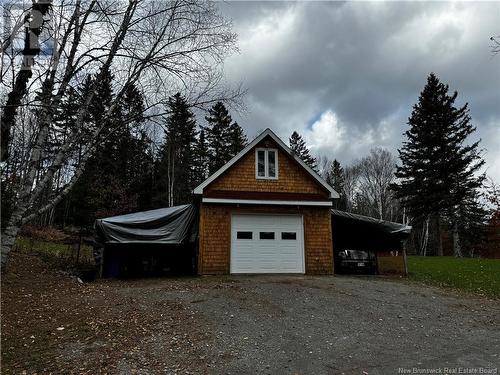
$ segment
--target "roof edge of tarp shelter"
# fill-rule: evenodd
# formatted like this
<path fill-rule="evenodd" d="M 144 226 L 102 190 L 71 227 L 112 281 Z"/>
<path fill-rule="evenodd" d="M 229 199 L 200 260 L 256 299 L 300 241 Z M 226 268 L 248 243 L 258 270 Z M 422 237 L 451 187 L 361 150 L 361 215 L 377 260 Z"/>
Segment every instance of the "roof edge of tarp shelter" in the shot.
<path fill-rule="evenodd" d="M 195 242 L 197 237 L 197 219 L 198 215 L 196 206 L 192 204 L 183 205 L 146 211 L 132 213 L 99 219 L 95 221 L 95 229 L 97 242 L 101 244 L 151 244 L 180 245 Z"/>
<path fill-rule="evenodd" d="M 362 215 L 351 213 L 344 211 L 333 209 L 331 209 L 332 215 L 335 216 L 356 221 L 360 221 L 365 223 L 383 227 L 388 230 L 389 233 L 394 234 L 399 233 L 409 235 L 412 229 L 411 226 L 399 223 L 384 220 Z"/>

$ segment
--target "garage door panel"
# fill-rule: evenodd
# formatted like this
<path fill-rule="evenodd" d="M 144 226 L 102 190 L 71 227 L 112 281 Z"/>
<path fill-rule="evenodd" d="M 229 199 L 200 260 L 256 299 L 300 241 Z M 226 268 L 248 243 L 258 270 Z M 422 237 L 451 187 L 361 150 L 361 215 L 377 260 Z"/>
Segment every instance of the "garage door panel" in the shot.
<path fill-rule="evenodd" d="M 231 235 L 232 242 L 231 247 L 231 273 L 304 273 L 303 237 L 303 231 L 302 220 L 300 216 L 286 215 L 233 215 Z M 283 239 L 282 232 L 287 233 Z M 270 237 L 275 239 L 264 239 Z"/>

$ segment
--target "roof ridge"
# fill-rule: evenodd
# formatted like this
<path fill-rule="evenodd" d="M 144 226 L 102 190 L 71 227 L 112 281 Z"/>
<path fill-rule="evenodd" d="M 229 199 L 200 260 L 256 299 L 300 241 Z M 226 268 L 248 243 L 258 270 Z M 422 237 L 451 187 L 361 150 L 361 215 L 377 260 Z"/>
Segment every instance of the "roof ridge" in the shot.
<path fill-rule="evenodd" d="M 330 192 L 330 198 L 339 198 L 339 194 L 315 171 L 310 167 L 297 155 L 269 128 L 267 128 L 256 137 L 242 150 L 217 171 L 210 176 L 193 190 L 194 194 L 203 194 L 203 189 L 216 179 L 252 149 L 262 140 L 267 136 L 269 136 L 283 149 L 300 165 L 319 183 L 328 191 Z"/>

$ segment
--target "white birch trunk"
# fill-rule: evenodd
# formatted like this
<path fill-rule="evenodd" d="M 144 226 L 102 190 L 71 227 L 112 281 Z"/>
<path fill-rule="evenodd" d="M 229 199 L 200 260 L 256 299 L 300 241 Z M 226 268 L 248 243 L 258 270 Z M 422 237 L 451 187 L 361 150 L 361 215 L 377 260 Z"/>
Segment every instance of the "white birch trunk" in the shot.
<path fill-rule="evenodd" d="M 429 223 L 430 219 L 431 218 L 427 217 L 424 224 L 424 230 L 421 250 L 421 254 L 424 256 L 426 256 L 428 243 L 429 233 Z"/>
<path fill-rule="evenodd" d="M 43 145 L 45 143 L 48 136 L 49 130 L 48 126 L 42 126 L 36 138 L 29 162 L 28 171 L 24 178 L 15 207 L 8 222 L 5 230 L 2 234 L 1 243 L 1 267 L 4 268 L 11 250 L 14 244 L 21 227 L 21 221 L 26 212 L 29 207 L 29 198 L 36 175 L 37 171 L 37 167 L 42 155 Z"/>
<path fill-rule="evenodd" d="M 16 201 L 16 207 L 12 213 L 5 230 L 2 234 L 1 243 L 1 268 L 4 269 L 7 263 L 9 255 L 21 228 L 22 224 L 30 205 L 43 190 L 47 183 L 51 181 L 54 174 L 65 159 L 67 155 L 65 151 L 70 148 L 71 142 L 67 141 L 59 153 L 54 162 L 40 183 L 33 190 L 33 184 L 36 177 L 38 163 L 40 162 L 43 150 L 43 145 L 46 143 L 52 118 L 47 106 L 44 113 L 41 117 L 40 124 L 40 129 L 37 136 L 30 156 L 26 174 Z M 130 23 L 131 18 L 136 4 L 130 1 L 127 11 L 114 40 L 107 59 L 103 66 L 106 68 L 110 66 L 123 40 Z M 85 107 L 80 110 L 76 127 L 81 126 L 86 108 Z M 94 93 L 92 89 L 85 101 L 87 106 L 92 99 Z M 61 85 L 68 84 L 71 77 L 67 76 Z M 56 95 L 53 99 L 58 101 L 62 95 Z M 47 90 L 52 87 L 52 81 L 48 86 Z"/>
<path fill-rule="evenodd" d="M 452 228 L 453 234 L 453 246 L 454 256 L 456 257 L 460 257 L 464 256 L 462 255 L 460 239 L 457 220 L 455 220 L 453 224 L 453 230 Z"/>

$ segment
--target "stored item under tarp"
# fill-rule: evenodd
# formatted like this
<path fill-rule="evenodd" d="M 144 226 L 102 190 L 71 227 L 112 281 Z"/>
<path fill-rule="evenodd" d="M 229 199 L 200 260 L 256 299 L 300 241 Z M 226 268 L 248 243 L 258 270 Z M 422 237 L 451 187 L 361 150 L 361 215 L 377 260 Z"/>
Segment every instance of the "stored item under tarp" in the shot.
<path fill-rule="evenodd" d="M 97 240 L 100 244 L 134 244 L 146 243 L 179 245 L 187 243 L 194 243 L 197 238 L 198 229 L 197 216 L 197 210 L 195 206 L 191 204 L 183 205 L 117 216 L 96 220 L 95 225 Z"/>

